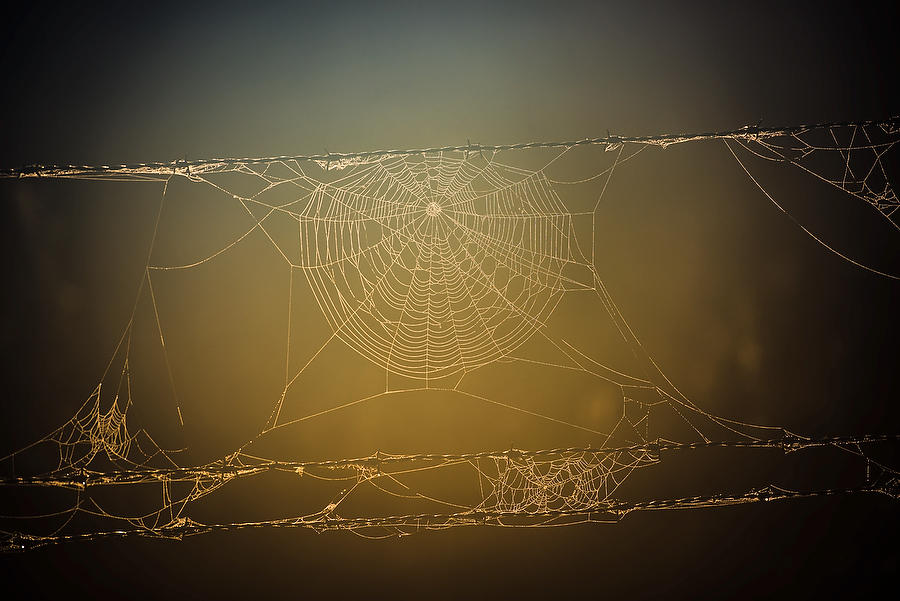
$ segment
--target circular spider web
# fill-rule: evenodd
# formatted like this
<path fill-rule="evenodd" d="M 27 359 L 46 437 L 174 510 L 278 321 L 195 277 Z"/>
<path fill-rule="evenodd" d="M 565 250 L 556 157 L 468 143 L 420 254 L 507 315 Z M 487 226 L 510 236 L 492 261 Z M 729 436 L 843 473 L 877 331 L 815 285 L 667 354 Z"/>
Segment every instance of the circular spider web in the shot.
<path fill-rule="evenodd" d="M 345 178 L 317 186 L 300 218 L 300 261 L 317 301 L 337 336 L 353 349 L 393 374 L 427 380 L 449 376 L 502 358 L 527 341 L 552 313 L 566 287 L 565 266 L 572 262 L 571 241 L 573 234 L 572 221 L 543 171 L 529 171 L 498 164 L 487 158 L 437 156 L 391 157 L 356 168 Z"/>

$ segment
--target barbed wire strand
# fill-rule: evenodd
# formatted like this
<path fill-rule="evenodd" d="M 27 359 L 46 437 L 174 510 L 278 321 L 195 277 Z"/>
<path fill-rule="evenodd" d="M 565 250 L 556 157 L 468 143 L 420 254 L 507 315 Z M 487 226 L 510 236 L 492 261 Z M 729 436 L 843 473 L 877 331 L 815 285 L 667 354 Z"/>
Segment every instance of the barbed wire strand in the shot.
<path fill-rule="evenodd" d="M 532 450 L 513 449 L 454 454 L 439 454 L 431 453 L 395 455 L 378 452 L 365 457 L 315 461 L 284 461 L 263 459 L 234 463 L 238 456 L 195 467 L 163 468 L 139 468 L 128 470 L 96 471 L 83 468 L 68 469 L 43 475 L 7 477 L 0 478 L 0 486 L 20 486 L 85 488 L 99 486 L 156 482 L 191 481 L 201 479 L 248 477 L 271 471 L 299 472 L 313 468 L 338 469 L 406 463 L 449 462 L 504 458 L 534 457 L 588 453 L 600 455 L 622 453 L 647 454 L 657 457 L 662 453 L 714 448 L 772 448 L 790 452 L 808 448 L 830 446 L 841 447 L 888 441 L 900 441 L 900 434 L 886 435 L 840 436 L 810 438 L 790 435 L 774 439 L 694 442 L 677 442 L 661 439 L 655 442 L 619 447 L 572 447 Z"/>
<path fill-rule="evenodd" d="M 811 130 L 841 127 L 880 127 L 889 133 L 900 129 L 900 116 L 894 116 L 887 119 L 851 122 L 838 122 L 778 127 L 745 126 L 729 131 L 638 136 L 614 135 L 565 141 L 538 141 L 510 144 L 489 145 L 473 143 L 463 145 L 341 153 L 329 152 L 322 154 L 235 158 L 179 159 L 168 161 L 99 165 L 55 164 L 34 164 L 23 167 L 0 169 L 0 178 L 62 178 L 109 174 L 138 176 L 167 175 L 175 174 L 189 177 L 199 169 L 232 165 L 251 165 L 283 161 L 316 162 L 326 166 L 344 161 L 361 161 L 392 156 L 406 156 L 458 152 L 473 153 L 531 149 L 571 148 L 581 146 L 635 143 L 665 147 L 670 145 L 696 141 L 727 139 L 755 140 L 801 134 Z"/>
<path fill-rule="evenodd" d="M 527 520 L 537 526 L 554 519 L 579 518 L 595 522 L 616 522 L 632 512 L 645 511 L 697 509 L 809 498 L 875 493 L 896 497 L 894 489 L 868 485 L 856 487 L 807 491 L 795 491 L 769 485 L 736 494 L 715 494 L 643 501 L 605 500 L 590 508 L 528 512 L 485 510 L 471 510 L 453 513 L 427 513 L 374 517 L 344 518 L 325 511 L 303 517 L 260 521 L 204 524 L 188 518 L 181 518 L 169 524 L 153 529 L 138 528 L 73 534 L 60 534 L 46 536 L 12 533 L 0 540 L 0 552 L 21 552 L 45 546 L 71 542 L 85 542 L 103 539 L 140 537 L 182 540 L 186 537 L 210 533 L 254 529 L 308 528 L 319 533 L 337 530 L 357 531 L 361 529 L 380 528 L 394 530 L 397 537 L 404 534 L 403 528 L 434 530 L 458 526 L 506 526 L 510 520 Z"/>

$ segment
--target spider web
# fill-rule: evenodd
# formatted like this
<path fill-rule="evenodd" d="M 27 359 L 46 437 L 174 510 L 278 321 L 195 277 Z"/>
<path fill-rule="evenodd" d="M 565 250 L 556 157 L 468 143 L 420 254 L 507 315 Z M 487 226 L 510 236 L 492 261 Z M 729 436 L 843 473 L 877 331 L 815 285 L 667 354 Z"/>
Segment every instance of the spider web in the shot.
<path fill-rule="evenodd" d="M 534 334 L 569 288 L 587 285 L 565 278 L 564 267 L 574 262 L 572 220 L 542 172 L 528 174 L 492 161 L 439 156 L 416 161 L 390 159 L 359 169 L 336 184 L 318 185 L 312 192 L 312 197 L 296 215 L 300 225 L 300 267 L 330 325 L 347 344 L 389 372 L 428 381 L 478 367 L 508 355 Z"/>
<path fill-rule="evenodd" d="M 895 275 L 852 258 L 793 218 L 750 169 L 751 159 L 784 164 L 813 176 L 868 206 L 897 230 L 898 203 L 884 161 L 899 138 L 895 119 L 887 122 L 767 129 L 751 127 L 724 133 L 588 139 L 570 142 L 457 147 L 316 156 L 218 160 L 114 166 L 39 166 L 2 173 L 7 176 L 162 182 L 162 198 L 135 307 L 99 384 L 72 418 L 53 432 L 3 459 L 11 474 L 1 483 L 16 490 L 64 489 L 70 496 L 48 500 L 48 512 L 3 516 L 6 551 L 68 541 L 132 535 L 173 538 L 219 530 L 271 527 L 347 530 L 363 536 L 392 536 L 462 525 L 542 526 L 615 521 L 633 511 L 716 506 L 853 491 L 897 495 L 897 471 L 877 460 L 873 450 L 895 436 L 811 438 L 774 426 L 747 423 L 705 411 L 671 383 L 642 346 L 602 281 L 595 256 L 598 212 L 615 172 L 648 148 L 720 139 L 761 192 L 821 245 L 855 265 L 893 279 Z M 130 431 L 126 419 L 132 400 L 132 343 L 141 302 L 149 302 L 170 385 L 178 401 L 158 286 L 168 276 L 197 273 L 261 236 L 289 272 L 283 387 L 254 437 L 216 459 L 191 466 L 179 461 L 180 450 L 165 450 L 143 429 Z M 295 461 L 265 454 L 266 442 L 307 423 L 413 393 L 448 396 L 591 436 L 591 445 L 453 453 L 377 453 L 354 459 Z M 625 491 L 629 477 L 661 462 L 661 453 L 726 447 L 791 451 L 823 446 L 860 457 L 867 469 L 864 483 L 843 489 L 795 490 L 769 484 L 743 491 L 664 497 Z M 586 378 L 613 393 L 620 410 L 605 430 L 548 407 L 533 407 L 480 390 L 473 382 L 484 368 L 510 364 Z M 211 192 L 244 212 L 249 226 L 212 250 L 183 263 L 157 263 L 155 247 L 171 186 L 176 179 Z M 318 485 L 307 496 L 309 509 L 286 517 L 239 520 L 199 519 L 203 499 L 237 481 L 285 475 Z M 340 343 L 383 374 L 377 389 L 311 410 L 297 392 L 322 355 Z M 592 298 L 619 348 L 607 362 L 562 329 L 554 315 L 561 301 L 581 295 Z M 300 297 L 311 298 L 329 329 L 321 344 L 299 360 L 294 306 Z M 114 394 L 109 394 L 114 370 L 118 375 Z"/>

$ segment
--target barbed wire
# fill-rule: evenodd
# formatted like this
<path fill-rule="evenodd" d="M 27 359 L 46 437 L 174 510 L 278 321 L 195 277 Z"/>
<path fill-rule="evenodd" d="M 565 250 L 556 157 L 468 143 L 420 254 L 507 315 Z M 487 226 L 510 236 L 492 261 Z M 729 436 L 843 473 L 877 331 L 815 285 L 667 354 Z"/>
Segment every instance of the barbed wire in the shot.
<path fill-rule="evenodd" d="M 635 143 L 665 147 L 675 144 L 697 141 L 727 139 L 757 140 L 778 137 L 799 135 L 811 130 L 841 127 L 880 127 L 887 133 L 896 133 L 900 128 L 900 116 L 894 116 L 887 119 L 850 122 L 834 122 L 809 125 L 804 124 L 780 127 L 763 127 L 759 124 L 744 126 L 734 130 L 700 133 L 664 134 L 640 136 L 612 135 L 564 141 L 538 141 L 510 144 L 487 145 L 478 143 L 409 149 L 398 149 L 343 153 L 328 152 L 321 154 L 233 158 L 179 159 L 168 161 L 95 165 L 61 164 L 34 164 L 22 167 L 0 169 L 0 178 L 62 178 L 111 175 L 145 177 L 179 175 L 189 177 L 199 171 L 236 165 L 252 165 L 284 161 L 315 162 L 323 165 L 327 169 L 329 165 L 395 156 L 421 155 L 456 152 L 469 153 L 497 152 L 510 150 L 568 148 L 580 146 L 601 145 L 613 146 L 625 143 Z"/>
<path fill-rule="evenodd" d="M 190 481 L 205 479 L 248 477 L 275 471 L 302 473 L 306 469 L 322 468 L 326 469 L 367 468 L 400 463 L 421 463 L 467 461 L 486 459 L 562 456 L 584 453 L 599 455 L 623 453 L 645 454 L 658 460 L 661 453 L 716 448 L 769 448 L 780 449 L 786 453 L 808 448 L 829 446 L 842 447 L 889 441 L 900 441 L 900 434 L 867 435 L 857 436 L 803 437 L 786 433 L 782 438 L 686 442 L 677 442 L 662 439 L 644 444 L 616 447 L 572 447 L 532 450 L 513 449 L 454 454 L 389 454 L 378 452 L 365 457 L 315 461 L 285 461 L 255 458 L 236 454 L 211 463 L 193 467 L 160 468 L 144 467 L 127 470 L 95 471 L 84 468 L 72 468 L 34 476 L 10 476 L 0 478 L 0 486 L 12 487 L 22 486 L 77 488 L 144 483 Z"/>
<path fill-rule="evenodd" d="M 170 523 L 153 529 L 139 528 L 70 534 L 58 534 L 45 536 L 16 533 L 0 534 L 0 552 L 22 552 L 46 546 L 70 542 L 86 542 L 104 539 L 137 537 L 182 540 L 186 537 L 209 533 L 256 529 L 306 528 L 319 533 L 338 530 L 355 531 L 370 529 L 388 529 L 397 537 L 418 530 L 437 530 L 461 526 L 508 526 L 515 521 L 517 526 L 541 526 L 553 521 L 576 518 L 592 522 L 617 522 L 631 513 L 643 511 L 698 509 L 809 498 L 875 493 L 898 498 L 898 479 L 893 478 L 886 484 L 805 491 L 788 490 L 771 484 L 763 487 L 736 494 L 716 494 L 641 501 L 605 500 L 585 508 L 529 512 L 521 511 L 473 510 L 451 513 L 425 513 L 375 517 L 340 517 L 327 509 L 309 516 L 272 520 L 205 524 L 189 518 L 177 518 Z"/>

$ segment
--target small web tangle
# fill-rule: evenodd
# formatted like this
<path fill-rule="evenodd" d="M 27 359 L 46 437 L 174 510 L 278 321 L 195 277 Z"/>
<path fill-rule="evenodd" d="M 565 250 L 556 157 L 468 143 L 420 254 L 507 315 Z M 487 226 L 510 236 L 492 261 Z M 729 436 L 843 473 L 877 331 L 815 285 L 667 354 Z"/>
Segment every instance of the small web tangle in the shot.
<path fill-rule="evenodd" d="M 479 145 L 316 156 L 204 160 L 112 166 L 40 166 L 0 172 L 5 177 L 95 179 L 117 186 L 140 181 L 162 186 L 162 196 L 134 308 L 101 380 L 72 418 L 51 433 L 0 460 L 9 475 L 0 480 L 0 488 L 34 493 L 51 488 L 65 492 L 41 505 L 45 510 L 3 515 L 0 529 L 7 552 L 64 542 L 130 536 L 178 539 L 206 532 L 270 527 L 345 531 L 376 538 L 458 526 L 549 527 L 588 522 L 614 522 L 635 511 L 708 507 L 858 492 L 898 495 L 898 471 L 879 459 L 878 449 L 897 440 L 894 435 L 818 438 L 714 414 L 686 396 L 660 370 L 609 294 L 596 260 L 598 210 L 619 170 L 637 165 L 646 149 L 720 140 L 761 192 L 821 245 L 853 264 L 891 279 L 897 277 L 834 248 L 787 212 L 752 169 L 749 156 L 805 173 L 869 207 L 898 230 L 898 199 L 885 163 L 900 134 L 894 121 L 764 129 L 756 126 L 720 133 L 605 138 L 492 146 Z M 178 399 L 160 283 L 179 274 L 189 278 L 255 240 L 262 239 L 283 265 L 288 279 L 283 384 L 243 443 L 206 462 L 183 463 L 181 450 L 166 450 L 144 429 L 129 429 L 128 410 L 141 400 L 133 392 L 133 339 L 141 301 L 149 304 L 169 387 Z M 411 394 L 447 397 L 562 429 L 591 445 L 446 453 L 374 453 L 357 459 L 308 460 L 266 454 L 266 442 L 282 433 Z M 693 495 L 642 493 L 627 488 L 633 475 L 661 469 L 667 456 L 725 449 L 796 451 L 825 448 L 858 458 L 866 476 L 853 486 L 798 490 L 774 484 Z M 155 247 L 172 182 L 203 189 L 244 215 L 244 229 L 218 241 L 214 250 L 181 263 L 158 262 Z M 613 391 L 617 414 L 603 425 L 565 413 L 559 407 L 531 405 L 478 388 L 477 374 L 507 364 L 546 374 L 573 374 Z M 272 476 L 295 479 L 316 490 L 304 494 L 309 506 L 282 516 L 223 520 L 203 517 L 205 504 L 238 481 L 262 482 Z M 380 380 L 365 394 L 350 393 L 317 408 L 298 392 L 329 350 L 340 344 L 380 372 Z M 629 359 L 627 363 L 601 356 L 559 325 L 558 307 L 574 297 L 588 298 Z M 318 311 L 328 331 L 309 351 L 297 342 L 296 305 L 307 298 Z M 176 421 L 185 426 L 180 404 Z"/>

